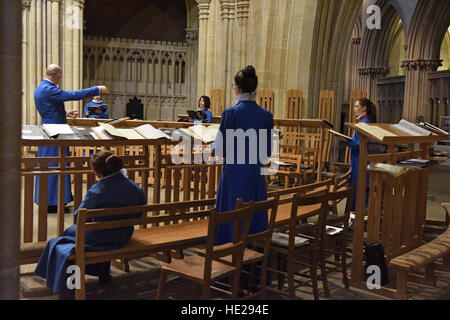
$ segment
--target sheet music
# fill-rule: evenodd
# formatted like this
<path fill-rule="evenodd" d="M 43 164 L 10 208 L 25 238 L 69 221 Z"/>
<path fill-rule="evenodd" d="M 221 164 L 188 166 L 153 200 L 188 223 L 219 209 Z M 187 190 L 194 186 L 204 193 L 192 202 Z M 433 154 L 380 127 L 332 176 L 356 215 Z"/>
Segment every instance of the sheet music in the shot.
<path fill-rule="evenodd" d="M 398 136 L 386 130 L 376 126 L 371 126 L 366 123 L 357 123 L 359 124 L 355 124 L 355 126 L 364 131 L 375 137 L 380 140 L 382 140 L 387 136 Z"/>
<path fill-rule="evenodd" d="M 140 134 L 147 139 L 156 139 L 165 138 L 170 139 L 170 137 L 165 133 L 149 124 L 145 124 L 135 128 L 136 131 Z"/>
<path fill-rule="evenodd" d="M 391 125 L 391 127 L 401 131 L 409 135 L 414 136 L 428 136 L 432 134 L 432 132 L 431 132 L 403 119 L 402 118 L 398 124 Z"/>

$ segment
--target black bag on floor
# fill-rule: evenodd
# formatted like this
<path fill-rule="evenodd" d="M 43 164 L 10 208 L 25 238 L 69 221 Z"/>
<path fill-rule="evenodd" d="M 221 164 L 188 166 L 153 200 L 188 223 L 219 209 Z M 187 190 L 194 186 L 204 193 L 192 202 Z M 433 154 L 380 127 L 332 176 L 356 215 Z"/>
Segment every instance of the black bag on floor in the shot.
<path fill-rule="evenodd" d="M 365 246 L 365 253 L 366 265 L 364 269 L 366 277 L 366 281 L 369 276 L 371 275 L 367 273 L 367 268 L 372 265 L 376 265 L 380 268 L 381 276 L 381 285 L 385 285 L 389 283 L 389 279 L 387 267 L 385 259 L 384 252 L 383 248 L 381 244 L 377 242 Z"/>

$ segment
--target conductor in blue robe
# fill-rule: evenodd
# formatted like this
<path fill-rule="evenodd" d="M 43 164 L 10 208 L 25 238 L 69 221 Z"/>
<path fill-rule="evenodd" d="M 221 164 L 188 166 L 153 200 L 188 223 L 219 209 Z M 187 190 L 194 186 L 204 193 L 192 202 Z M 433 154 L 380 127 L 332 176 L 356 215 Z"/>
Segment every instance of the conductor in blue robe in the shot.
<path fill-rule="evenodd" d="M 65 91 L 57 87 L 61 83 L 62 75 L 62 70 L 60 66 L 53 64 L 47 67 L 45 78 L 36 89 L 34 93 L 34 98 L 37 109 L 42 119 L 42 124 L 63 124 L 67 123 L 67 116 L 74 118 L 78 116 L 78 111 L 74 110 L 66 112 L 64 105 L 64 101 L 72 101 L 81 100 L 88 97 L 97 96 L 101 93 L 109 93 L 108 89 L 104 86 L 95 86 L 87 89 L 83 89 L 75 91 Z M 56 212 L 56 208 L 58 201 L 58 176 L 54 175 L 48 175 L 48 200 L 49 212 Z M 37 157 L 59 157 L 58 147 L 38 147 Z M 64 203 L 67 204 L 73 200 L 71 190 L 70 175 L 65 175 L 65 188 Z M 35 197 L 34 202 L 39 205 L 39 177 L 36 177 Z M 49 167 L 56 167 L 57 163 L 49 163 Z M 66 147 L 66 156 L 69 156 L 69 151 Z"/>
<path fill-rule="evenodd" d="M 83 208 L 91 209 L 104 208 L 113 208 L 137 205 L 145 205 L 147 201 L 143 190 L 123 174 L 123 162 L 110 151 L 102 151 L 91 157 L 91 164 L 99 180 L 87 192 L 81 204 L 74 214 L 75 224 L 77 217 L 78 209 Z M 67 279 L 71 274 L 67 274 L 67 268 L 75 262 L 67 259 L 74 251 L 75 246 L 76 224 L 66 229 L 61 237 L 50 239 L 42 254 L 35 270 L 36 274 L 46 279 L 47 286 L 56 294 L 68 293 Z M 86 251 L 102 251 L 118 249 L 126 245 L 133 234 L 134 226 L 119 228 L 87 231 L 85 235 L 85 245 Z M 110 271 L 110 262 L 86 265 L 86 274 L 98 276 L 101 281 L 108 280 Z M 125 215 L 127 216 L 104 217 L 101 221 L 107 221 L 128 218 L 139 217 L 143 215 Z M 91 221 L 100 221 L 95 219 Z"/>
<path fill-rule="evenodd" d="M 346 138 L 346 144 L 351 150 L 351 168 L 350 181 L 354 186 L 352 207 L 351 211 L 355 211 L 358 176 L 359 162 L 359 143 L 358 132 L 354 130 L 354 134 L 351 140 Z M 353 110 L 358 124 L 359 123 L 376 123 L 376 108 L 374 104 L 369 100 L 364 98 L 356 101 Z M 367 174 L 366 182 L 369 183 L 369 175 Z M 367 202 L 367 196 L 366 198 L 366 204 Z"/>
<path fill-rule="evenodd" d="M 108 107 L 103 103 L 101 94 L 98 96 L 93 97 L 93 100 L 85 105 L 83 113 L 83 117 L 89 118 L 100 119 L 107 119 L 109 118 L 109 114 Z M 89 107 L 100 107 L 102 106 L 106 107 L 104 111 L 99 108 L 95 113 L 93 113 L 89 111 Z"/>
<path fill-rule="evenodd" d="M 271 132 L 274 124 L 272 114 L 259 106 L 255 101 L 258 80 L 255 70 L 251 65 L 236 73 L 234 86 L 237 104 L 223 111 L 218 135 L 215 142 L 215 151 L 218 156 L 223 156 L 225 160 L 218 186 L 215 207 L 220 212 L 236 210 L 236 200 L 241 197 L 244 202 L 255 201 L 263 201 L 267 199 L 267 194 L 265 178 L 262 172 L 262 158 L 269 158 L 271 151 L 272 137 Z M 262 232 L 268 228 L 268 220 L 267 211 L 253 213 L 249 234 Z M 233 241 L 233 223 L 220 224 L 216 230 L 215 244 L 219 245 Z M 244 132 L 249 135 L 256 134 L 256 141 L 245 137 L 245 144 L 240 143 L 237 137 Z M 235 132 L 234 138 L 226 135 L 228 134 Z M 264 150 L 260 150 L 261 145 L 265 145 Z M 265 136 L 261 135 L 262 131 L 266 132 Z"/>

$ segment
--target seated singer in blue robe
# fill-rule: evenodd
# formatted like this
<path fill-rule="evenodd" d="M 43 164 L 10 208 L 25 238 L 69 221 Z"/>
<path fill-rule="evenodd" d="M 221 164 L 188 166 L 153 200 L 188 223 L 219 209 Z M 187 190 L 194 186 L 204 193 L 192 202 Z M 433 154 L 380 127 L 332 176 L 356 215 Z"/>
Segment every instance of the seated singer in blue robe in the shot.
<path fill-rule="evenodd" d="M 100 208 L 112 208 L 146 204 L 146 198 L 142 189 L 122 174 L 123 163 L 121 159 L 113 155 L 111 151 L 101 151 L 91 158 L 91 165 L 100 180 L 89 189 L 79 208 L 95 209 Z M 75 262 L 67 258 L 73 253 L 75 246 L 76 223 L 64 231 L 62 237 L 50 239 L 41 256 L 35 271 L 36 274 L 46 279 L 47 285 L 56 294 L 61 294 L 67 292 L 67 278 L 72 274 L 67 274 L 67 267 Z M 86 251 L 102 251 L 118 249 L 126 245 L 133 234 L 134 226 L 120 228 L 86 231 L 85 245 Z M 110 262 L 86 265 L 86 274 L 98 276 L 101 281 L 109 278 L 110 268 Z M 104 217 L 102 221 L 126 218 L 140 217 L 142 215 L 124 215 L 126 216 Z M 73 216 L 76 222 L 78 209 Z"/>
<path fill-rule="evenodd" d="M 35 104 L 42 119 L 42 124 L 63 124 L 67 123 L 67 115 L 71 117 L 75 118 L 78 112 L 73 110 L 66 113 L 64 106 L 64 101 L 72 101 L 81 100 L 85 98 L 99 95 L 101 90 L 107 93 L 107 88 L 103 86 L 95 86 L 87 89 L 83 89 L 75 91 L 64 91 L 56 86 L 60 84 L 62 77 L 62 71 L 60 67 L 56 65 L 50 65 L 47 69 L 45 78 L 36 89 L 34 93 Z M 58 201 L 58 176 L 54 175 L 48 175 L 48 200 L 49 212 L 56 212 L 56 208 Z M 59 157 L 58 147 L 38 147 L 37 157 Z M 73 200 L 71 189 L 70 175 L 65 175 L 65 188 L 64 203 L 67 204 Z M 39 204 L 39 177 L 36 178 L 34 203 Z M 57 163 L 49 163 L 49 167 L 56 167 Z M 66 147 L 66 156 L 69 156 L 69 149 Z"/>
<path fill-rule="evenodd" d="M 95 96 L 92 101 L 86 104 L 84 108 L 83 115 L 83 117 L 89 118 L 100 119 L 107 119 L 109 118 L 109 114 L 107 106 L 103 103 L 101 95 L 99 96 Z M 89 111 L 89 107 L 101 107 L 99 106 L 104 106 L 106 107 L 105 111 L 101 110 L 94 113 L 93 113 Z"/>
<path fill-rule="evenodd" d="M 273 127 L 273 117 L 270 112 L 260 107 L 255 101 L 257 83 L 258 82 L 254 67 L 250 66 L 243 70 L 239 71 L 235 77 L 235 88 L 237 104 L 233 107 L 223 110 L 218 136 L 215 142 L 215 151 L 218 156 L 224 156 L 225 161 L 219 181 L 216 202 L 216 209 L 220 212 L 236 210 L 236 200 L 241 197 L 244 202 L 255 201 L 263 201 L 267 199 L 267 195 L 265 178 L 261 171 L 263 167 L 259 153 L 260 141 L 265 136 L 260 136 L 259 129 L 267 129 L 266 141 L 262 142 L 266 149 L 262 156 L 266 158 L 270 155 L 272 138 L 271 131 Z M 268 218 L 267 211 L 253 213 L 249 234 L 262 232 L 268 228 Z M 233 222 L 217 226 L 215 244 L 219 245 L 233 241 Z M 250 142 L 246 137 L 244 148 L 240 147 L 237 138 L 227 140 L 227 133 L 228 129 L 237 130 L 241 129 L 248 134 L 255 129 L 257 140 Z M 238 163 L 239 158 L 243 156 L 241 152 L 245 152 L 245 160 L 243 164 Z M 257 161 L 250 161 L 253 157 Z"/>

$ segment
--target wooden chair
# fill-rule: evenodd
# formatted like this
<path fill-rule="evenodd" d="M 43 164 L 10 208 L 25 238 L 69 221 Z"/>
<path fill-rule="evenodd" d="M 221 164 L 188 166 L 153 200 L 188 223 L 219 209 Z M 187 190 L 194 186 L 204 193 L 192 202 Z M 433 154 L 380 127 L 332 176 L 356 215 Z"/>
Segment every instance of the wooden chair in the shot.
<path fill-rule="evenodd" d="M 303 99 L 302 101 L 303 96 L 303 92 L 300 90 L 296 90 L 292 89 L 294 90 L 289 90 L 287 93 L 287 102 L 285 116 L 288 119 L 302 119 Z M 290 127 L 289 126 L 288 131 L 292 131 L 294 128 Z"/>
<path fill-rule="evenodd" d="M 245 249 L 242 265 L 250 265 L 249 279 L 249 295 L 245 297 L 246 299 L 255 297 L 257 295 L 262 295 L 263 299 L 266 299 L 267 272 L 270 249 L 270 244 L 272 236 L 276 218 L 279 199 L 279 195 L 275 194 L 273 198 L 265 201 L 255 202 L 254 205 L 254 212 L 270 210 L 268 229 L 262 232 L 254 234 L 250 234 L 247 239 L 247 243 L 252 244 L 254 249 L 246 248 Z M 256 265 L 258 262 L 262 262 L 260 277 L 260 291 L 254 294 L 250 294 L 252 288 Z M 263 253 L 253 250 L 259 248 L 263 248 Z M 237 207 L 242 207 L 247 204 L 239 203 Z M 227 261 L 231 262 L 230 257 L 228 257 Z"/>
<path fill-rule="evenodd" d="M 212 89 L 210 98 L 211 102 L 211 112 L 216 116 L 221 116 L 222 113 L 225 108 L 225 91 L 221 89 Z"/>
<path fill-rule="evenodd" d="M 350 186 L 350 176 L 351 172 L 350 168 L 347 172 L 342 175 L 335 175 L 333 181 L 334 179 L 333 184 L 330 189 L 330 192 L 334 192 L 345 189 L 346 187 Z M 329 203 L 330 211 L 331 211 L 336 215 L 338 214 L 337 210 L 337 206 L 340 201 L 342 201 L 342 199 L 337 199 L 339 200 L 330 200 Z"/>
<path fill-rule="evenodd" d="M 318 118 L 320 119 L 324 119 L 330 122 L 330 123 L 334 123 L 335 119 L 335 96 L 334 91 L 325 90 L 320 91 L 319 109 Z M 322 155 L 322 162 L 324 163 L 324 167 L 329 164 L 330 160 L 330 156 L 332 147 L 332 140 L 328 129 L 326 129 Z"/>
<path fill-rule="evenodd" d="M 345 187 L 345 186 L 328 193 L 328 202 L 338 203 L 345 200 L 347 200 L 343 214 L 338 215 L 336 209 L 336 214 L 328 215 L 326 222 L 325 248 L 325 252 L 334 254 L 334 260 L 325 260 L 325 263 L 330 264 L 334 266 L 329 270 L 334 271 L 340 267 L 342 273 L 344 286 L 348 289 L 350 285 L 347 273 L 347 251 L 348 229 L 348 224 L 350 217 L 350 213 L 353 194 L 353 187 Z"/>
<path fill-rule="evenodd" d="M 279 275 L 278 280 L 278 290 L 283 294 L 284 278 L 287 273 L 288 281 L 288 294 L 290 299 L 295 299 L 295 290 L 301 285 L 306 283 L 298 278 L 308 277 L 312 280 L 312 284 L 315 300 L 319 299 L 318 279 L 317 270 L 320 266 L 321 272 L 320 277 L 323 283 L 325 294 L 328 298 L 329 294 L 326 271 L 324 251 L 325 223 L 327 213 L 328 191 L 325 189 L 306 194 L 302 192 L 295 194 L 292 201 L 291 216 L 287 232 L 274 234 L 270 250 L 277 253 L 277 270 L 271 269 Z M 298 210 L 300 206 L 311 206 L 314 205 L 321 205 L 315 210 L 311 211 L 307 214 L 297 215 Z M 296 269 L 296 264 L 309 268 L 309 276 L 301 270 Z M 276 239 L 284 237 L 288 239 L 287 243 L 278 241 Z M 309 219 L 315 219 L 314 222 L 303 223 Z"/>
<path fill-rule="evenodd" d="M 250 224 L 251 216 L 254 211 L 254 207 L 253 202 L 249 204 L 233 211 L 220 213 L 213 209 L 210 211 L 205 256 L 195 254 L 180 260 L 174 260 L 170 264 L 162 265 L 157 295 L 158 300 L 163 298 L 164 288 L 168 274 L 172 274 L 186 278 L 202 286 L 202 299 L 208 299 L 210 295 L 210 288 L 214 281 L 224 277 L 232 276 L 232 288 L 231 295 L 233 299 L 238 298 L 239 288 L 239 278 L 242 261 Z M 214 246 L 216 226 L 219 224 L 234 222 L 234 239 L 233 243 L 218 246 Z M 226 263 L 220 258 L 232 256 L 232 265 Z"/>
<path fill-rule="evenodd" d="M 294 165 L 293 170 L 280 170 L 277 174 L 284 176 L 285 182 L 289 182 L 289 178 L 295 178 L 299 184 L 301 178 L 302 183 L 308 183 L 310 176 L 316 173 L 318 165 L 318 159 L 320 143 L 320 134 L 315 133 L 293 132 L 286 132 L 283 137 L 283 144 L 279 144 L 282 151 L 279 156 L 279 157 L 282 162 L 290 163 Z M 288 183 L 284 187 L 289 188 Z"/>
<path fill-rule="evenodd" d="M 271 112 L 272 115 L 274 115 L 274 92 L 271 90 L 259 90 L 258 93 L 258 103 L 262 108 L 267 110 Z"/>

